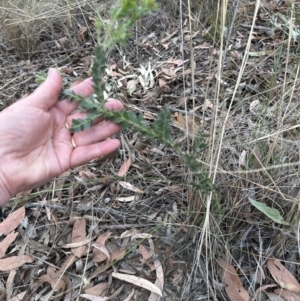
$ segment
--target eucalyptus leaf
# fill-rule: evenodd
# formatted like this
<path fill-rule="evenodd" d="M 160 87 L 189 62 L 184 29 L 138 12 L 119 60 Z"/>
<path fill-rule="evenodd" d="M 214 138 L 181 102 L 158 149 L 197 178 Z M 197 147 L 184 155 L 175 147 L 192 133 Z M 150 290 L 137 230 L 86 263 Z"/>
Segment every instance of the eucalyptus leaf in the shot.
<path fill-rule="evenodd" d="M 289 225 L 288 224 L 288 223 L 283 220 L 283 217 L 282 217 L 277 209 L 268 207 L 265 203 L 259 202 L 254 200 L 249 197 L 249 200 L 251 204 L 267 216 L 275 222 L 281 224 Z"/>

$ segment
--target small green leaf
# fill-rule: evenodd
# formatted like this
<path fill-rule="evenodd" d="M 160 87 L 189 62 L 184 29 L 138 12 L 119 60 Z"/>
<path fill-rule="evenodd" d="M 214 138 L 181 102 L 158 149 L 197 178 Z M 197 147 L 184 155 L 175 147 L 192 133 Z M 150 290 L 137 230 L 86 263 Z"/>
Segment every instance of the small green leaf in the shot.
<path fill-rule="evenodd" d="M 251 204 L 267 216 L 275 222 L 281 224 L 289 225 L 288 224 L 288 223 L 284 221 L 278 210 L 273 208 L 268 207 L 266 204 L 256 201 L 250 198 L 249 199 Z"/>
<path fill-rule="evenodd" d="M 43 83 L 46 79 L 47 75 L 45 71 L 43 71 L 43 70 L 39 72 L 36 76 L 35 82 L 36 81 L 38 83 Z"/>

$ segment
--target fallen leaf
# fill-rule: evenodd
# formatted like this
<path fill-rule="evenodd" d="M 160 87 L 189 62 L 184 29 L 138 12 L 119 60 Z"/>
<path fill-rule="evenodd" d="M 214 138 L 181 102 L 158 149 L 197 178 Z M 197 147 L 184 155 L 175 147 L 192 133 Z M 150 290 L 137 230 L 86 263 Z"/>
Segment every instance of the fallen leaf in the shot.
<path fill-rule="evenodd" d="M 139 252 L 142 256 L 142 263 L 143 263 L 147 261 L 152 258 L 151 254 L 150 254 L 146 248 L 146 247 L 141 244 L 139 246 Z"/>
<path fill-rule="evenodd" d="M 101 253 L 105 255 L 105 256 L 104 260 L 99 261 L 101 262 L 107 259 L 110 259 L 110 255 L 109 252 L 105 246 L 100 245 L 96 243 L 93 243 L 92 246 L 94 247 L 94 251 L 97 250 L 101 252 Z M 94 260 L 94 259 L 93 257 L 93 262 L 98 262 Z M 99 255 L 98 258 L 100 257 Z M 103 257 L 102 255 L 101 257 Z"/>
<path fill-rule="evenodd" d="M 278 294 L 278 295 L 283 297 L 286 301 L 300 301 L 300 296 L 297 294 L 293 292 L 283 289 L 278 289 L 274 290 L 274 293 Z"/>
<path fill-rule="evenodd" d="M 260 202 L 254 200 L 249 197 L 249 200 L 251 204 L 275 222 L 280 224 L 284 224 L 288 225 L 288 223 L 284 221 L 282 216 L 281 216 L 279 211 L 277 209 L 269 207 L 264 203 Z"/>
<path fill-rule="evenodd" d="M 132 235 L 132 240 L 137 239 L 149 239 L 153 237 L 151 234 L 147 233 L 137 233 Z"/>
<path fill-rule="evenodd" d="M 88 31 L 89 30 L 85 27 L 81 27 L 78 32 L 77 34 L 77 38 L 80 43 L 82 44 L 85 40 L 85 36 Z"/>
<path fill-rule="evenodd" d="M 119 181 L 119 183 L 122 187 L 134 192 L 138 193 L 143 194 L 144 192 L 138 188 L 127 182 L 121 181 Z"/>
<path fill-rule="evenodd" d="M 292 292 L 300 292 L 300 285 L 299 283 L 293 275 L 287 270 L 285 266 L 282 265 L 278 259 L 268 259 L 267 264 L 267 266 L 272 276 L 277 283 L 283 288 L 288 290 Z"/>
<path fill-rule="evenodd" d="M 221 281 L 227 285 L 225 289 L 229 299 L 232 301 L 249 301 L 250 299 L 248 292 L 245 290 L 233 266 L 226 262 L 225 260 L 221 259 L 220 264 L 222 268 L 221 275 Z"/>
<path fill-rule="evenodd" d="M 100 295 L 104 294 L 108 287 L 108 283 L 100 283 L 92 287 L 84 289 L 85 291 L 85 293 L 92 295 L 96 295 L 100 296 Z"/>
<path fill-rule="evenodd" d="M 252 111 L 253 111 L 255 107 L 256 107 L 260 104 L 260 100 L 258 99 L 255 100 L 250 103 L 249 110 Z"/>
<path fill-rule="evenodd" d="M 164 274 L 161 262 L 157 259 L 156 260 L 155 258 L 154 263 L 156 270 L 156 280 L 154 284 L 155 285 L 162 291 L 163 290 L 164 282 Z M 156 293 L 152 291 L 149 297 L 148 301 L 158 301 L 160 300 L 160 296 Z"/>
<path fill-rule="evenodd" d="M 86 240 L 86 220 L 83 218 L 79 218 L 81 219 L 76 219 L 73 227 L 72 236 L 72 243 L 80 243 Z M 86 250 L 86 246 L 85 245 L 81 245 L 81 246 L 74 248 L 71 249 L 71 251 L 75 256 L 79 258 L 84 254 Z"/>
<path fill-rule="evenodd" d="M 151 92 L 150 90 L 143 99 L 143 102 L 147 103 L 145 104 L 149 104 L 151 103 L 157 99 L 164 89 L 164 87 L 162 86 L 154 88 Z"/>
<path fill-rule="evenodd" d="M 189 132 L 195 134 L 199 132 L 199 127 L 196 122 L 193 121 L 193 116 L 191 115 L 187 115 L 187 117 L 186 117 L 181 114 L 177 112 L 175 112 L 172 119 L 173 121 L 181 130 L 186 131 L 187 126 L 188 126 Z M 187 122 L 186 120 L 187 118 Z"/>
<path fill-rule="evenodd" d="M 69 249 L 81 247 L 87 245 L 85 244 L 89 244 L 91 240 L 90 238 L 87 238 L 83 241 L 73 243 L 69 243 L 64 245 L 59 246 L 62 248 L 71 248 Z"/>
<path fill-rule="evenodd" d="M 28 255 L 22 255 L 18 256 L 14 256 L 3 259 L 0 259 L 0 271 L 6 272 L 4 271 L 10 271 L 13 269 L 15 269 L 22 266 L 27 263 L 32 263 L 34 260 L 34 258 Z"/>
<path fill-rule="evenodd" d="M 94 248 L 93 251 L 94 255 L 93 260 L 93 262 L 98 263 L 105 261 L 108 258 L 110 258 L 110 254 L 109 256 L 105 255 L 108 253 L 104 252 L 103 252 L 97 248 Z M 106 242 L 110 237 L 112 233 L 112 232 L 107 231 L 99 236 L 98 237 L 95 243 L 99 245 L 100 246 L 105 247 Z"/>
<path fill-rule="evenodd" d="M 181 106 L 185 105 L 185 104 L 189 98 L 190 97 L 181 97 L 177 100 L 176 105 L 180 107 Z"/>
<path fill-rule="evenodd" d="M 47 274 L 45 274 L 39 277 L 38 280 L 43 283 L 45 282 L 49 283 L 52 289 L 56 291 L 61 292 L 65 291 L 68 285 L 68 280 L 66 276 L 61 274 L 57 272 L 55 268 L 51 266 L 48 266 L 47 270 Z"/>
<path fill-rule="evenodd" d="M 156 285 L 149 281 L 140 277 L 135 276 L 131 275 L 113 272 L 111 275 L 113 277 L 126 282 L 131 283 L 135 285 L 143 288 L 155 293 L 160 296 L 162 296 L 162 292 L 161 291 Z"/>
<path fill-rule="evenodd" d="M 111 252 L 110 263 L 111 263 L 115 261 L 119 261 L 119 260 L 123 259 L 126 254 L 126 249 L 127 248 L 123 247 L 118 250 L 112 253 Z"/>
<path fill-rule="evenodd" d="M 127 88 L 128 94 L 131 96 L 132 95 L 135 90 L 136 92 L 137 86 L 137 81 L 135 80 L 129 80 L 127 83 Z"/>
<path fill-rule="evenodd" d="M 14 242 L 14 241 L 18 235 L 19 234 L 14 231 L 10 233 L 0 242 L 0 258 L 3 258 L 5 255 L 7 250 L 12 242 Z"/>
<path fill-rule="evenodd" d="M 140 199 L 141 197 L 141 196 L 139 193 L 138 195 L 134 195 L 125 197 L 120 197 L 116 198 L 117 201 L 126 203 L 129 202 L 135 201 Z"/>
<path fill-rule="evenodd" d="M 65 273 L 69 267 L 71 267 L 75 261 L 76 262 L 78 259 L 78 258 L 72 254 L 71 254 L 67 257 L 66 257 L 58 272 L 56 273 L 60 274 L 60 275 Z"/>
<path fill-rule="evenodd" d="M 0 235 L 6 235 L 17 228 L 22 221 L 24 220 L 25 216 L 25 208 L 24 206 L 9 214 L 8 216 L 0 225 Z"/>
<path fill-rule="evenodd" d="M 169 267 L 170 270 L 173 269 L 174 265 L 174 261 L 172 257 L 171 258 L 172 252 L 170 248 L 170 247 L 167 246 L 166 249 L 166 254 Z"/>
<path fill-rule="evenodd" d="M 88 294 L 81 294 L 80 296 L 87 299 L 91 301 L 104 301 L 108 299 L 108 297 L 104 297 L 96 296 Z"/>
<path fill-rule="evenodd" d="M 132 162 L 131 158 L 128 158 L 121 166 L 118 173 L 118 176 L 121 177 L 125 176 L 129 169 L 132 163 Z"/>

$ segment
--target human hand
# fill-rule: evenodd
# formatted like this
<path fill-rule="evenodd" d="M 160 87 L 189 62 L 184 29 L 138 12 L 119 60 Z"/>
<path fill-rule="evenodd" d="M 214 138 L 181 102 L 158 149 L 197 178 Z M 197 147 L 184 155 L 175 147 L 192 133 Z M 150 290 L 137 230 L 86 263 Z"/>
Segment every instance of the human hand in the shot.
<path fill-rule="evenodd" d="M 58 176 L 67 170 L 85 163 L 93 159 L 106 156 L 118 149 L 120 142 L 116 139 L 108 138 L 119 131 L 121 127 L 110 121 L 104 120 L 100 121 L 87 130 L 71 135 L 65 124 L 70 126 L 74 118 L 84 118 L 84 113 L 71 113 L 77 108 L 78 104 L 66 100 L 58 101 L 59 96 L 62 89 L 62 80 L 59 73 L 54 69 L 50 69 L 46 81 L 29 96 L 18 101 L 4 110 L 0 114 L 0 206 L 4 206 L 14 194 L 43 184 L 54 177 Z M 75 93 L 87 98 L 93 91 L 91 79 L 87 79 L 72 89 Z M 119 101 L 113 100 L 106 103 L 108 109 L 120 110 L 123 106 Z M 72 145 L 72 138 L 76 146 Z"/>

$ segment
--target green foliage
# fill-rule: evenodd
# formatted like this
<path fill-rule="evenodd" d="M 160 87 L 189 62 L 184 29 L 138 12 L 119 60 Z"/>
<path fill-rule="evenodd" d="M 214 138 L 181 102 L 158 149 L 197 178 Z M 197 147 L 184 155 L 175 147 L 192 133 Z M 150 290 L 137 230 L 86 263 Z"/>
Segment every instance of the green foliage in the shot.
<path fill-rule="evenodd" d="M 38 83 L 43 83 L 45 80 L 47 76 L 45 71 L 40 71 L 36 76 L 35 81 Z"/>
<path fill-rule="evenodd" d="M 139 1 L 133 0 L 123 0 L 120 7 L 112 11 L 110 17 L 110 24 L 106 26 L 105 30 L 106 34 L 103 40 L 99 37 L 103 26 L 98 22 L 96 26 L 98 37 L 97 44 L 95 50 L 95 57 L 92 69 L 95 95 L 86 99 L 69 91 L 63 91 L 61 95 L 61 99 L 67 99 L 71 101 L 78 102 L 83 110 L 89 113 L 87 118 L 74 120 L 70 130 L 76 132 L 88 129 L 92 125 L 94 120 L 100 116 L 113 121 L 118 124 L 123 128 L 132 127 L 135 131 L 140 133 L 146 137 L 160 142 L 171 148 L 179 154 L 187 166 L 193 173 L 197 179 L 197 183 L 192 183 L 196 188 L 206 193 L 213 190 L 211 182 L 207 175 L 203 170 L 203 166 L 198 162 L 195 155 L 186 153 L 182 151 L 180 146 L 172 139 L 170 127 L 171 117 L 170 112 L 166 106 L 157 116 L 157 119 L 150 128 L 144 121 L 142 116 L 126 110 L 118 111 L 109 110 L 105 108 L 105 104 L 104 93 L 105 85 L 102 79 L 105 71 L 107 59 L 106 55 L 111 48 L 117 43 L 124 44 L 129 36 L 129 30 L 134 23 L 144 15 L 150 12 L 156 7 L 155 0 L 143 0 Z M 195 144 L 197 151 L 206 147 L 201 136 L 200 136 Z M 120 24 L 116 29 L 115 24 Z"/>
<path fill-rule="evenodd" d="M 249 199 L 251 204 L 267 216 L 276 223 L 283 224 L 287 225 L 288 223 L 284 221 L 283 217 L 282 217 L 277 209 L 268 207 L 267 205 L 261 202 L 256 201 L 250 198 Z"/>

